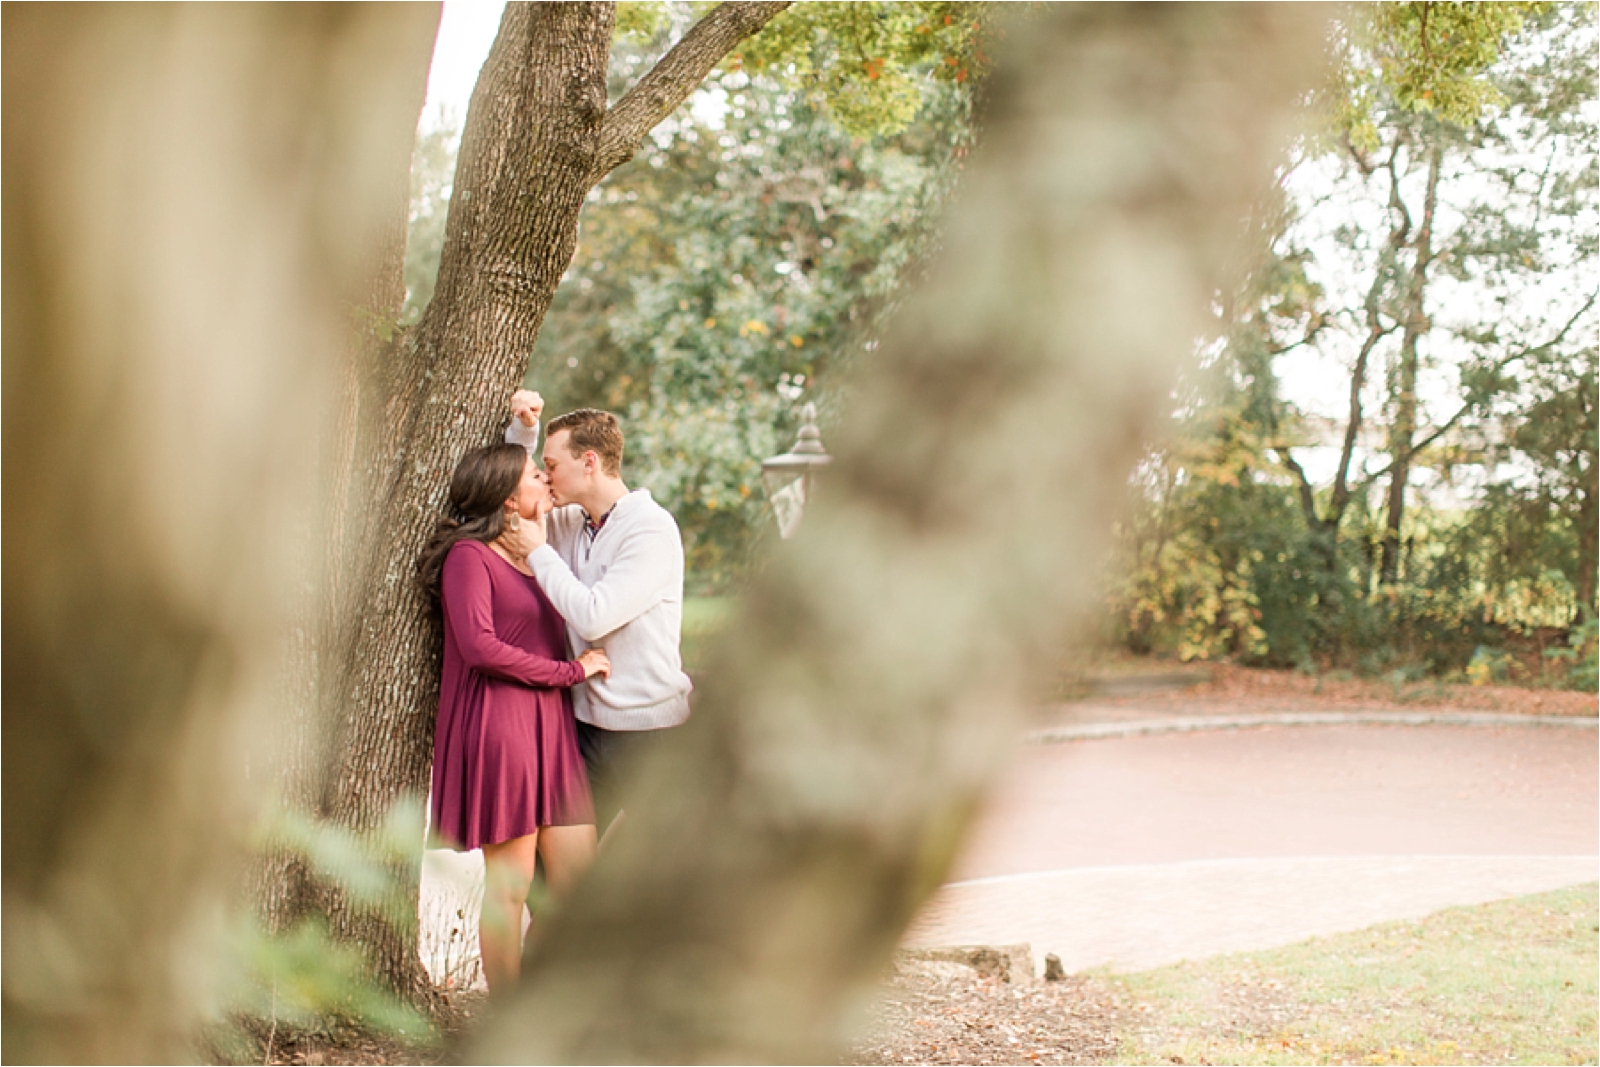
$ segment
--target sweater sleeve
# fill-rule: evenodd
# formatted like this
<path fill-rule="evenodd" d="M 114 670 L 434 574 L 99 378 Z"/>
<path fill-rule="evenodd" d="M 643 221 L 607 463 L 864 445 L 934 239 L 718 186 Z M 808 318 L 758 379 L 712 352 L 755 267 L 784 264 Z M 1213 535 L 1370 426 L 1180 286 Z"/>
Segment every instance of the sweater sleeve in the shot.
<path fill-rule="evenodd" d="M 520 445 L 526 449 L 537 465 L 541 465 L 541 457 L 538 453 L 538 443 L 542 421 L 537 419 L 532 427 L 527 427 L 517 418 L 512 418 L 505 432 L 505 443 Z"/>
<path fill-rule="evenodd" d="M 492 583 L 488 561 L 475 552 L 452 550 L 446 559 L 441 578 L 441 595 L 446 623 L 467 667 L 488 676 L 529 686 L 563 688 L 578 684 L 585 679 L 584 667 L 576 661 L 558 661 L 535 655 L 502 641 L 495 632 L 492 605 Z"/>
<path fill-rule="evenodd" d="M 636 619 L 665 598 L 677 566 L 678 548 L 667 531 L 645 528 L 631 533 L 604 574 L 592 587 L 584 585 L 550 544 L 535 550 L 527 559 L 538 583 L 571 628 L 586 641 L 593 642 Z"/>

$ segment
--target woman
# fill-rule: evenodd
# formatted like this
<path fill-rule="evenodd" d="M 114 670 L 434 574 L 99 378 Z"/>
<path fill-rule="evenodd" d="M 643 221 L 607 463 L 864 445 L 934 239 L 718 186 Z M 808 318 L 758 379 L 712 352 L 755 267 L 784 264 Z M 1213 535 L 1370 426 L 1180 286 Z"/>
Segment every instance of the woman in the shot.
<path fill-rule="evenodd" d="M 564 622 L 535 583 L 524 562 L 500 544 L 501 535 L 524 521 L 542 521 L 551 504 L 549 487 L 525 450 L 514 444 L 473 450 L 462 459 L 452 478 L 449 498 L 460 519 L 441 522 L 419 562 L 419 579 L 440 600 L 445 640 L 433 768 L 432 823 L 434 835 L 456 850 L 483 849 L 487 882 L 480 921 L 481 959 L 492 994 L 512 987 L 520 975 L 522 915 L 538 857 L 542 857 L 551 893 L 562 896 L 593 859 L 596 839 L 591 795 L 577 740 L 569 687 L 611 669 L 603 650 L 592 649 L 569 661 Z"/>

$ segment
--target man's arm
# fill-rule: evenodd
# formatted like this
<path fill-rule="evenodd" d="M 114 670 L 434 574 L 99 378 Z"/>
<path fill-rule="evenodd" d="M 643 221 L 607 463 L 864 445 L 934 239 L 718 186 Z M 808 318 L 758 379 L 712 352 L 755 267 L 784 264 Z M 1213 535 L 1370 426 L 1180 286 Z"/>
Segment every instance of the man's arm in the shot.
<path fill-rule="evenodd" d="M 510 404 L 512 417 L 505 433 L 505 443 L 520 445 L 525 448 L 538 464 L 540 460 L 538 449 L 540 422 L 543 406 L 542 397 L 536 392 L 524 389 L 514 392 Z"/>
<path fill-rule="evenodd" d="M 584 586 L 552 547 L 545 545 L 534 550 L 527 558 L 539 585 L 571 627 L 586 641 L 595 641 L 636 619 L 665 598 L 671 589 L 681 558 L 681 548 L 667 530 L 645 529 L 631 534 L 602 578 L 593 587 Z"/>

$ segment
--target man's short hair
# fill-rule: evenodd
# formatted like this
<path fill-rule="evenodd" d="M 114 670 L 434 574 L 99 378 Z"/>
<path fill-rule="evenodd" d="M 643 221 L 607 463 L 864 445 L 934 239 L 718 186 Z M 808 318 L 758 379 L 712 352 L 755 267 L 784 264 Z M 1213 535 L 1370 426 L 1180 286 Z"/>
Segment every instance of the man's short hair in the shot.
<path fill-rule="evenodd" d="M 617 417 L 611 413 L 594 409 L 579 409 L 555 418 L 548 426 L 547 436 L 563 430 L 569 433 L 567 447 L 576 459 L 591 450 L 600 458 L 602 471 L 610 477 L 620 477 L 624 446 L 623 436 Z"/>

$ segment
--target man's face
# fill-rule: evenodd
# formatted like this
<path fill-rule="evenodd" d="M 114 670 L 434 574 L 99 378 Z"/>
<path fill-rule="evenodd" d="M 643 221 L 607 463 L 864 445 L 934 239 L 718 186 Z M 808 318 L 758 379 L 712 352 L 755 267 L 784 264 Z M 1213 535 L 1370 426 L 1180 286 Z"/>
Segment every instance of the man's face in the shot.
<path fill-rule="evenodd" d="M 570 431 L 563 429 L 547 436 L 543 451 L 543 461 L 554 503 L 557 507 L 572 503 L 581 495 L 587 481 L 585 474 L 585 462 L 583 457 L 573 455 L 569 445 Z"/>

